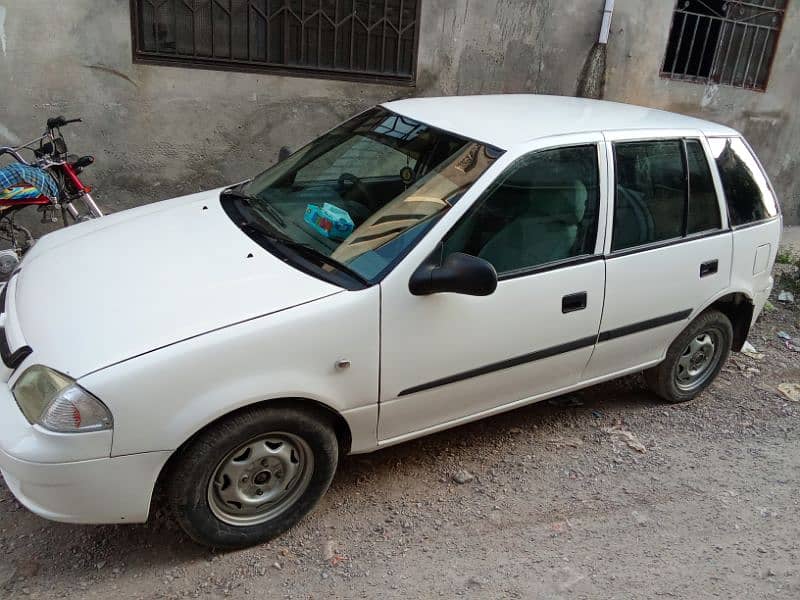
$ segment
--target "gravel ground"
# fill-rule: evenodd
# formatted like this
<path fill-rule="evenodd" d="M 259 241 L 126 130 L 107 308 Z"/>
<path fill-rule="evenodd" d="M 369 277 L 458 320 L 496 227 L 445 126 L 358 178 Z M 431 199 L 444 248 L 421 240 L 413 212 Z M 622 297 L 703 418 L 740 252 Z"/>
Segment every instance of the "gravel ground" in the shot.
<path fill-rule="evenodd" d="M 776 391 L 781 382 L 800 382 L 800 353 L 787 348 L 778 331 L 800 338 L 800 309 L 776 302 L 774 308 L 764 314 L 749 338 L 763 358 L 734 354 L 713 386 L 693 403 L 674 406 L 657 402 L 638 376 L 612 382 L 372 454 L 344 458 L 331 489 L 315 512 L 296 528 L 273 543 L 242 551 L 218 554 L 192 544 L 159 513 L 141 526 L 73 526 L 46 522 L 24 510 L 0 481 L 0 597 L 61 598 L 427 598 L 460 596 L 482 598 L 800 598 L 800 406 Z"/>

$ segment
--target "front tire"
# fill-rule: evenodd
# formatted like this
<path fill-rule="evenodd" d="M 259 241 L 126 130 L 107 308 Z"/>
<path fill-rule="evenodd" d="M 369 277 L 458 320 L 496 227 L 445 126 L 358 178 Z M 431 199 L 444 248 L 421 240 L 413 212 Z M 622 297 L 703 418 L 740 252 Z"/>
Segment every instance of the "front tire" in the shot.
<path fill-rule="evenodd" d="M 322 416 L 294 408 L 258 407 L 240 411 L 211 426 L 180 450 L 167 475 L 166 490 L 168 506 L 182 528 L 194 541 L 207 546 L 228 549 L 242 548 L 265 542 L 288 530 L 310 512 L 327 490 L 334 475 L 338 460 L 338 442 L 332 427 Z"/>
<path fill-rule="evenodd" d="M 713 382 L 727 359 L 731 348 L 733 336 L 732 326 L 727 316 L 716 310 L 707 310 L 699 315 L 670 345 L 665 360 L 657 366 L 645 371 L 644 375 L 649 388 L 660 397 L 670 403 L 686 402 L 697 396 Z"/>

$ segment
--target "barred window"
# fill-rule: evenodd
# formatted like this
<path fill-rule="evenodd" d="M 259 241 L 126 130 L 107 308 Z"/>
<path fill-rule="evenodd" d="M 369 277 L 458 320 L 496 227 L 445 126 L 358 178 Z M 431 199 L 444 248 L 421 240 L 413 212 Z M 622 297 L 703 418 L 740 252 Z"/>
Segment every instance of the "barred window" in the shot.
<path fill-rule="evenodd" d="M 415 77 L 420 0 L 131 0 L 135 58 L 138 62 L 274 72 L 336 78 L 411 83 Z"/>
<path fill-rule="evenodd" d="M 784 17 L 787 0 L 678 0 L 674 14 L 662 71 L 664 77 L 701 83 L 713 83 L 757 90 L 766 90 L 770 69 Z"/>

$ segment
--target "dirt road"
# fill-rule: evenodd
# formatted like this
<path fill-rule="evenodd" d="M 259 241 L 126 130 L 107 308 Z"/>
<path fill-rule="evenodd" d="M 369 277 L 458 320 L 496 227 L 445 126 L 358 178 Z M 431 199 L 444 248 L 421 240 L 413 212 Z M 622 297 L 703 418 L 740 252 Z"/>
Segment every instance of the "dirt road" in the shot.
<path fill-rule="evenodd" d="M 46 522 L 25 511 L 0 482 L 0 598 L 450 598 L 800 598 L 800 404 L 789 401 L 775 389 L 780 382 L 800 382 L 800 354 L 787 349 L 776 333 L 781 330 L 800 339 L 800 313 L 773 300 L 776 308 L 764 315 L 749 339 L 765 357 L 734 356 L 712 388 L 692 404 L 674 406 L 658 403 L 644 388 L 640 377 L 627 378 L 373 454 L 345 458 L 331 490 L 315 513 L 290 533 L 270 544 L 240 552 L 216 554 L 192 544 L 159 513 L 145 526 L 104 527 L 72 526 Z"/>

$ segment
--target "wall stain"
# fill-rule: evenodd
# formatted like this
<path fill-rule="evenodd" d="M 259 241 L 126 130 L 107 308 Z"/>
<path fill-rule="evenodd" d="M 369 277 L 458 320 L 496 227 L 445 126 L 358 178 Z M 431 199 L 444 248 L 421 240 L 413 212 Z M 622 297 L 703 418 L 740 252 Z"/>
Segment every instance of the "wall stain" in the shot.
<path fill-rule="evenodd" d="M 2 50 L 3 56 L 6 56 L 7 48 L 7 38 L 5 30 L 5 26 L 6 14 L 7 10 L 5 6 L 0 5 L 0 49 Z"/>
<path fill-rule="evenodd" d="M 130 77 L 122 72 L 114 68 L 99 64 L 94 64 L 92 65 L 84 65 L 85 68 L 102 71 L 103 72 L 108 73 L 125 80 L 133 85 L 138 88 L 140 84 L 134 80 Z"/>

